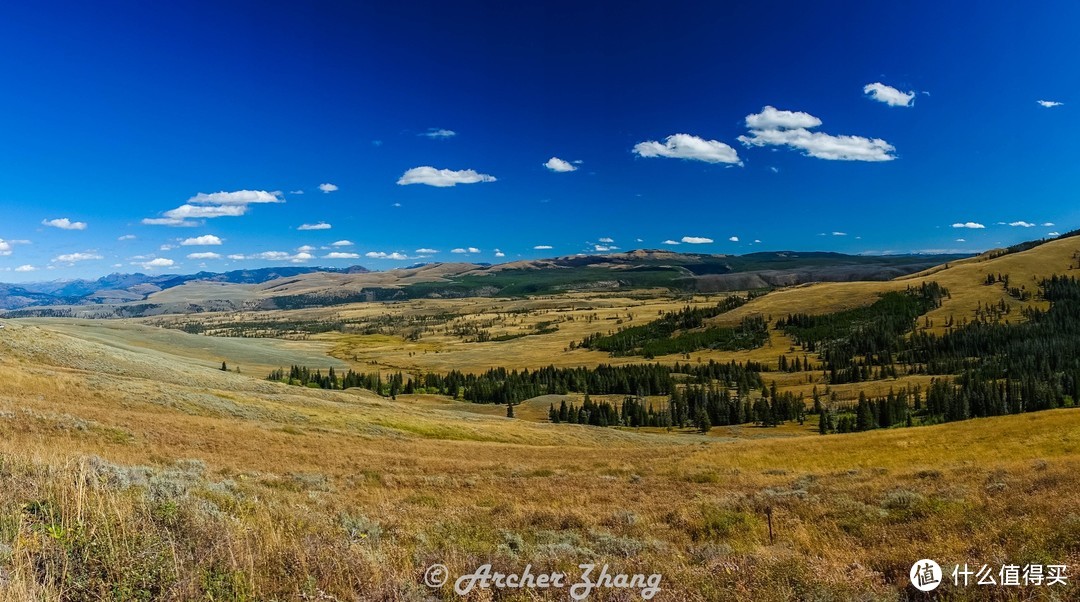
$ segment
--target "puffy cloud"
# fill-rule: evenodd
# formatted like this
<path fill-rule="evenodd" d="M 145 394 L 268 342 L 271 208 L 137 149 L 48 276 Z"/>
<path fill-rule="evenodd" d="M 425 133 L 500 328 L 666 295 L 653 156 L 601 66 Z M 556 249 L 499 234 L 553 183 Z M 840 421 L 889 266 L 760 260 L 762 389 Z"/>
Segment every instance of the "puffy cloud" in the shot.
<path fill-rule="evenodd" d="M 198 205 L 225 205 L 242 206 L 251 204 L 280 203 L 285 202 L 280 197 L 280 192 L 271 192 L 260 190 L 242 190 L 230 192 L 221 191 L 214 193 L 199 193 L 189 199 L 186 203 Z"/>
<path fill-rule="evenodd" d="M 25 265 L 20 265 L 13 270 L 16 272 L 32 272 L 38 270 L 35 266 L 27 264 Z"/>
<path fill-rule="evenodd" d="M 893 87 L 877 82 L 864 86 L 864 93 L 868 95 L 875 100 L 893 106 L 903 106 L 908 107 L 913 106 L 915 95 L 914 91 L 903 92 Z"/>
<path fill-rule="evenodd" d="M 551 245 L 535 245 L 537 246 L 533 246 L 534 250 L 549 250 L 553 248 Z"/>
<path fill-rule="evenodd" d="M 378 259 L 407 260 L 408 256 L 399 252 L 385 253 L 387 252 L 369 252 L 364 255 L 369 258 Z"/>
<path fill-rule="evenodd" d="M 553 156 L 548 161 L 544 163 L 545 167 L 554 172 L 571 172 L 579 169 L 569 162 Z"/>
<path fill-rule="evenodd" d="M 600 244 L 601 243 L 609 244 L 615 242 L 613 238 L 607 237 L 603 237 L 599 239 Z"/>
<path fill-rule="evenodd" d="M 639 156 L 647 158 L 661 157 L 703 161 L 709 163 L 720 163 L 742 165 L 736 150 L 725 143 L 714 140 L 707 140 L 688 134 L 678 133 L 665 138 L 662 143 L 657 141 L 647 141 L 636 144 L 633 148 L 633 152 Z"/>
<path fill-rule="evenodd" d="M 739 242 L 739 237 L 735 236 L 731 236 L 728 240 L 731 242 Z"/>
<path fill-rule="evenodd" d="M 303 263 L 309 260 L 314 259 L 314 255 L 305 251 L 301 251 L 295 254 L 279 251 L 267 251 L 249 255 L 236 254 L 228 255 L 228 259 L 239 260 L 260 260 L 276 262 L 281 261 L 288 261 L 294 263 Z"/>
<path fill-rule="evenodd" d="M 200 222 L 187 220 L 180 218 L 145 218 L 140 222 L 144 225 L 158 225 L 176 227 L 195 227 L 201 225 Z"/>
<path fill-rule="evenodd" d="M 298 190 L 291 190 L 289 194 L 297 195 L 301 195 L 305 194 L 305 191 L 301 189 L 296 189 Z"/>
<path fill-rule="evenodd" d="M 983 224 L 969 221 L 969 222 L 960 223 L 956 223 L 952 224 L 951 228 L 983 229 L 986 227 Z"/>
<path fill-rule="evenodd" d="M 397 181 L 397 185 L 423 184 L 436 187 L 450 187 L 460 184 L 469 184 L 485 182 L 495 182 L 496 178 L 490 175 L 479 173 L 472 169 L 460 170 L 439 169 L 429 166 L 422 166 L 407 170 Z"/>
<path fill-rule="evenodd" d="M 355 244 L 351 241 L 347 240 L 339 240 L 334 242 L 329 246 L 337 247 L 352 246 Z"/>
<path fill-rule="evenodd" d="M 1042 106 L 1046 108 L 1051 108 L 1064 105 L 1063 102 L 1043 100 L 1038 100 L 1037 103 Z"/>
<path fill-rule="evenodd" d="M 469 247 L 467 248 L 456 248 L 451 250 L 451 253 L 460 254 L 470 254 L 481 253 L 480 249 L 473 247 Z"/>
<path fill-rule="evenodd" d="M 303 224 L 296 229 L 301 231 L 324 230 L 331 229 L 333 225 L 323 221 L 313 224 Z"/>
<path fill-rule="evenodd" d="M 439 253 L 439 251 L 435 249 L 427 248 L 422 248 L 414 250 L 414 252 L 421 255 L 430 255 Z"/>
<path fill-rule="evenodd" d="M 56 218 L 58 219 L 45 220 L 41 221 L 43 225 L 66 230 L 85 230 L 87 226 L 86 222 L 72 221 L 68 218 Z"/>
<path fill-rule="evenodd" d="M 681 238 L 681 242 L 689 244 L 705 244 L 714 243 L 713 239 L 702 237 L 685 236 Z"/>
<path fill-rule="evenodd" d="M 1052 237 L 1056 237 L 1060 236 L 1060 233 L 1055 231 L 1056 232 L 1050 232 L 1049 231 L 1048 236 Z"/>
<path fill-rule="evenodd" d="M 7 256 L 11 255 L 13 246 L 11 242 L 0 239 L 0 256 Z"/>
<path fill-rule="evenodd" d="M 163 214 L 165 218 L 145 218 L 142 223 L 148 225 L 183 226 L 194 225 L 188 220 L 223 217 L 235 217 L 245 215 L 250 204 L 285 203 L 279 191 L 271 192 L 260 190 L 241 190 L 229 192 L 223 191 L 213 193 L 199 193 L 192 197 L 184 204 Z"/>
<path fill-rule="evenodd" d="M 504 253 L 499 249 L 494 249 L 494 256 L 497 257 L 505 257 L 505 253 Z"/>
<path fill-rule="evenodd" d="M 831 234 L 834 236 L 847 236 L 847 233 L 839 231 L 833 231 Z"/>
<path fill-rule="evenodd" d="M 231 260 L 242 260 L 246 259 L 246 256 L 242 254 L 231 254 L 226 257 Z"/>
<path fill-rule="evenodd" d="M 173 260 L 166 258 L 156 258 L 151 260 L 142 262 L 135 263 L 146 270 L 151 270 L 159 268 L 165 268 L 172 267 L 176 264 Z"/>
<path fill-rule="evenodd" d="M 592 249 L 596 252 L 608 252 L 618 250 L 618 246 L 609 245 L 595 244 Z"/>
<path fill-rule="evenodd" d="M 72 263 L 84 261 L 104 259 L 103 257 L 94 252 L 76 252 L 78 253 L 64 254 L 60 255 L 54 258 L 51 262 L 68 263 Z"/>
<path fill-rule="evenodd" d="M 118 241 L 123 241 L 132 240 L 136 239 L 136 236 L 131 234 L 126 234 L 128 235 L 123 235 L 117 238 Z"/>
<path fill-rule="evenodd" d="M 1053 227 L 1056 225 L 1052 222 L 1048 222 L 1041 224 L 1044 227 Z"/>
<path fill-rule="evenodd" d="M 172 250 L 176 248 L 176 245 L 170 244 L 162 244 L 159 248 L 159 250 L 164 251 L 168 251 Z"/>
<path fill-rule="evenodd" d="M 214 235 L 203 235 L 203 236 L 188 238 L 179 243 L 183 246 L 214 246 L 222 244 L 222 239 Z"/>
<path fill-rule="evenodd" d="M 669 239 L 662 242 L 664 243 L 661 244 L 668 245 L 677 245 L 681 244 L 680 242 Z"/>
<path fill-rule="evenodd" d="M 896 149 L 884 140 L 846 135 L 832 135 L 808 130 L 821 124 L 821 120 L 807 113 L 778 110 L 767 105 L 760 113 L 748 115 L 745 121 L 751 132 L 738 138 L 745 146 L 786 146 L 802 151 L 808 156 L 829 160 L 864 161 L 888 161 L 896 158 L 890 153 Z"/>
<path fill-rule="evenodd" d="M 337 185 L 330 183 L 323 183 L 318 186 L 319 190 L 326 194 L 334 192 L 339 190 L 339 187 Z"/>
<path fill-rule="evenodd" d="M 198 260 L 213 259 L 220 259 L 221 255 L 217 253 L 211 252 L 200 252 L 196 253 L 192 253 L 187 255 L 188 259 Z"/>
<path fill-rule="evenodd" d="M 302 246 L 297 248 L 297 251 L 302 252 L 311 252 L 316 250 L 317 249 L 313 246 L 309 245 L 304 245 Z"/>
<path fill-rule="evenodd" d="M 1026 228 L 1035 227 L 1036 224 L 1023 221 L 1015 221 L 1007 224 L 1013 227 L 1022 227 Z"/>
<path fill-rule="evenodd" d="M 426 132 L 424 132 L 418 135 L 436 139 L 447 139 L 457 135 L 455 131 L 437 128 L 431 128 Z"/>
<path fill-rule="evenodd" d="M 957 238 L 955 242 L 957 242 L 962 243 L 967 242 L 966 239 L 962 238 Z"/>
<path fill-rule="evenodd" d="M 165 212 L 164 215 L 168 218 L 174 220 L 183 220 L 203 218 L 232 217 L 236 217 L 244 215 L 247 210 L 247 205 L 201 205 L 185 204 L 173 209 Z"/>
<path fill-rule="evenodd" d="M 818 127 L 823 123 L 819 118 L 804 112 L 779 110 L 771 106 L 765 106 L 760 113 L 748 115 L 745 119 L 746 128 L 753 130 L 789 129 L 808 129 Z"/>
<path fill-rule="evenodd" d="M 324 256 L 325 259 L 357 259 L 361 256 L 357 253 L 345 252 L 332 252 L 325 255 Z"/>

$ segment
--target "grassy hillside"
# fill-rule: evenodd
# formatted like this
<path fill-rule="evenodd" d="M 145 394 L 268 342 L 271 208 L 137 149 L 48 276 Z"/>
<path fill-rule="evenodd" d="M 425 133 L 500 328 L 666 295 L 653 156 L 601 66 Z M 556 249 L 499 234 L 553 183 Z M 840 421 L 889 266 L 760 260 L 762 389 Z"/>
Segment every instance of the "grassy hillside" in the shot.
<path fill-rule="evenodd" d="M 919 428 L 819 438 L 811 424 L 783 429 L 717 429 L 709 436 L 554 425 L 506 418 L 439 398 L 384 400 L 365 393 L 307 390 L 226 372 L 155 350 L 134 350 L 75 337 L 51 326 L 10 323 L 0 334 L 0 514 L 0 598 L 8 600 L 294 600 L 456 599 L 449 589 L 431 590 L 422 583 L 426 566 L 441 561 L 457 576 L 489 561 L 507 571 L 525 566 L 570 571 L 579 560 L 605 562 L 624 571 L 663 574 L 661 600 L 900 599 L 912 560 L 928 556 L 944 562 L 1034 561 L 1080 561 L 1080 518 L 1074 512 L 1080 484 L 1080 412 L 1064 410 Z M 954 599 L 974 599 L 980 590 L 954 591 Z M 775 534 L 769 539 L 766 512 L 771 507 Z M 622 599 L 603 592 L 594 600 Z M 1059 589 L 1062 600 L 1079 592 Z"/>

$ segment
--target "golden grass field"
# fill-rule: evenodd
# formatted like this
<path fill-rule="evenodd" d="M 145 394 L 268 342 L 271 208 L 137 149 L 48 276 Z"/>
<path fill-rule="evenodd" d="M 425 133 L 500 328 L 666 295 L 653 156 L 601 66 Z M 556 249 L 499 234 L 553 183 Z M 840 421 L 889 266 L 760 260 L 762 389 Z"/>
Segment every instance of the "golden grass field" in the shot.
<path fill-rule="evenodd" d="M 585 335 L 651 320 L 661 311 L 718 301 L 716 297 L 673 299 L 666 295 L 584 294 L 566 298 L 437 300 L 275 313 L 273 318 L 312 319 L 453 314 L 411 341 L 402 322 L 379 334 L 321 333 L 301 340 L 223 339 L 146 326 L 191 316 L 122 321 L 4 320 L 0 349 L 0 600 L 458 600 L 449 586 L 433 589 L 424 584 L 425 568 L 440 562 L 456 577 L 489 562 L 501 571 L 558 570 L 576 574 L 578 562 L 608 563 L 615 571 L 662 574 L 660 600 L 928 600 L 906 586 L 909 567 L 923 557 L 943 565 L 1068 564 L 1072 578 L 1068 587 L 946 588 L 943 600 L 1080 599 L 1080 411 L 1060 410 L 915 428 L 819 437 L 812 421 L 769 429 L 748 426 L 715 428 L 708 435 L 659 429 L 611 429 L 546 423 L 547 399 L 524 402 L 510 420 L 502 407 L 471 405 L 428 394 L 387 400 L 364 391 L 320 391 L 261 380 L 287 359 L 367 370 L 465 370 L 642 361 L 565 348 Z M 1073 238 L 998 259 L 966 261 L 935 273 L 892 282 L 823 284 L 773 292 L 735 311 L 739 314 L 825 311 L 870 302 L 876 293 L 928 278 L 949 287 L 953 298 L 933 314 L 935 325 L 1004 296 L 1001 288 L 980 285 L 987 272 L 1010 272 L 1014 277 L 1067 272 L 1077 249 Z M 495 335 L 530 331 L 539 322 L 555 322 L 558 332 L 498 342 L 467 342 L 446 329 L 473 324 Z M 774 360 L 792 344 L 775 331 L 767 348 L 737 353 L 701 352 L 691 358 Z M 565 591 L 500 592 L 472 591 L 468 600 L 568 599 Z M 782 389 L 806 391 L 819 376 L 777 374 Z M 590 600 L 636 600 L 634 591 L 597 590 Z M 222 361 L 243 367 L 240 374 L 217 370 Z M 200 315 L 208 325 L 236 315 Z M 886 389 L 920 377 L 871 384 Z M 858 394 L 853 387 L 836 387 L 842 399 Z"/>

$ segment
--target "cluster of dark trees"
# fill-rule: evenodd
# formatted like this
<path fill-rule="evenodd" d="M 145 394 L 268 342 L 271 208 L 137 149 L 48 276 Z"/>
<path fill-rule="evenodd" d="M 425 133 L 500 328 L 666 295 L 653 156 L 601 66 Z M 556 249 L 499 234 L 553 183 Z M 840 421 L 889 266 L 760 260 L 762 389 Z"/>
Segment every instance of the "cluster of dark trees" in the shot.
<path fill-rule="evenodd" d="M 662 410 L 658 410 L 641 398 L 633 396 L 626 396 L 621 405 L 604 401 L 594 402 L 589 395 L 585 394 L 582 405 L 567 404 L 565 400 L 561 402 L 560 406 L 557 410 L 553 404 L 549 407 L 549 420 L 554 423 L 570 423 L 604 427 L 609 426 L 648 427 L 671 427 L 670 413 Z"/>
<path fill-rule="evenodd" d="M 644 325 L 625 328 L 611 334 L 594 333 L 579 343 L 571 343 L 571 349 L 578 347 L 605 351 L 614 356 L 628 356 L 639 355 L 651 358 L 660 355 L 691 352 L 703 349 L 735 350 L 756 348 L 764 344 L 768 338 L 766 322 L 760 317 L 746 318 L 738 327 L 710 327 L 702 329 L 706 320 L 744 305 L 756 296 L 752 293 L 743 298 L 734 294 L 712 307 L 694 308 L 688 306 L 681 310 L 666 313 L 657 319 Z"/>
<path fill-rule="evenodd" d="M 913 329 L 919 316 L 939 306 L 949 292 L 934 281 L 899 292 L 889 292 L 869 306 L 822 315 L 792 314 L 777 320 L 776 328 L 783 330 L 808 352 L 819 352 L 831 384 L 861 382 L 875 378 L 892 376 L 898 353 L 905 348 L 904 335 Z"/>
<path fill-rule="evenodd" d="M 916 416 L 923 416 L 922 423 L 929 422 L 928 411 L 920 401 L 920 390 L 917 386 L 911 389 L 904 387 L 898 392 L 891 391 L 885 396 L 878 398 L 868 398 L 864 392 L 860 392 L 857 405 L 841 408 L 833 406 L 821 407 L 817 404 L 819 415 L 819 430 L 820 434 L 857 432 L 880 428 L 890 428 L 897 425 L 912 426 Z"/>
<path fill-rule="evenodd" d="M 366 375 L 348 371 L 343 377 L 332 369 L 326 373 L 295 365 L 286 373 L 282 368 L 272 372 L 267 379 L 298 385 L 329 389 L 360 387 L 394 398 L 397 394 L 434 393 L 477 403 L 516 404 L 526 399 L 546 394 L 586 393 L 631 395 L 640 397 L 670 394 L 676 382 L 703 383 L 719 383 L 741 392 L 748 392 L 762 387 L 761 365 L 751 362 L 708 363 L 664 365 L 660 364 L 639 364 L 615 366 L 601 364 L 594 368 L 558 368 L 551 366 L 535 370 L 508 370 L 504 368 L 494 368 L 480 374 L 452 371 L 446 374 L 429 373 L 406 376 L 402 372 L 393 373 L 384 381 L 381 374 Z"/>

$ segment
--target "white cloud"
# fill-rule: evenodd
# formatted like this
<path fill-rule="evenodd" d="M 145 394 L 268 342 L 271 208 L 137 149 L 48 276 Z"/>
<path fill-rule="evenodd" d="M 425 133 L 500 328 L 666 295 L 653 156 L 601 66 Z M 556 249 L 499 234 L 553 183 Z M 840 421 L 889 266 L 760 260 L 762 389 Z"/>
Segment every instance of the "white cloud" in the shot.
<path fill-rule="evenodd" d="M 6 256 L 11 255 L 13 246 L 11 242 L 0 239 L 0 256 Z"/>
<path fill-rule="evenodd" d="M 147 270 L 152 270 L 158 268 L 163 268 L 172 267 L 176 264 L 173 260 L 166 258 L 157 258 L 143 262 L 139 262 L 136 264 Z"/>
<path fill-rule="evenodd" d="M 158 225 L 176 227 L 195 227 L 201 225 L 200 222 L 187 220 L 180 218 L 145 218 L 140 222 L 144 225 Z"/>
<path fill-rule="evenodd" d="M 174 209 L 164 212 L 164 218 L 146 218 L 141 221 L 146 225 L 187 226 L 195 224 L 187 220 L 208 218 L 244 216 L 250 204 L 285 203 L 279 191 L 271 192 L 260 190 L 240 190 L 231 192 L 221 191 L 214 193 L 199 193 L 192 197 L 184 204 Z"/>
<path fill-rule="evenodd" d="M 808 130 L 821 124 L 820 119 L 806 113 L 777 110 L 767 105 L 760 113 L 748 115 L 745 122 L 750 129 L 750 135 L 739 136 L 738 140 L 746 146 L 786 146 L 803 151 L 805 155 L 826 160 L 863 161 L 888 161 L 896 158 L 890 153 L 896 149 L 883 139 L 872 139 L 859 136 L 825 134 L 821 132 L 812 132 Z"/>
<path fill-rule="evenodd" d="M 280 261 L 288 261 L 294 263 L 302 263 L 315 258 L 310 252 L 301 251 L 295 254 L 279 251 L 267 251 L 249 255 L 233 254 L 228 256 L 229 259 L 238 260 L 260 260 L 277 262 Z"/>
<path fill-rule="evenodd" d="M 356 253 L 346 252 L 331 252 L 324 256 L 325 259 L 357 259 L 361 256 Z"/>
<path fill-rule="evenodd" d="M 303 231 L 320 230 L 324 230 L 331 229 L 332 225 L 323 221 L 313 224 L 303 224 L 296 229 Z"/>
<path fill-rule="evenodd" d="M 1037 103 L 1042 106 L 1046 108 L 1051 108 L 1064 105 L 1063 102 L 1043 100 L 1038 100 Z"/>
<path fill-rule="evenodd" d="M 966 239 L 962 238 L 957 238 L 955 242 L 964 243 L 962 242 L 967 242 Z"/>
<path fill-rule="evenodd" d="M 847 233 L 839 231 L 833 231 L 831 234 L 834 236 L 847 236 Z"/>
<path fill-rule="evenodd" d="M 469 247 L 467 248 L 456 248 L 451 250 L 451 253 L 460 254 L 464 254 L 481 253 L 480 249 L 473 247 Z"/>
<path fill-rule="evenodd" d="M 27 264 L 25 265 L 20 265 L 13 270 L 16 272 L 32 272 L 38 269 L 32 265 Z"/>
<path fill-rule="evenodd" d="M 1026 228 L 1035 227 L 1036 224 L 1023 221 L 1015 221 L 1010 223 L 1007 225 L 1014 227 L 1022 227 Z"/>
<path fill-rule="evenodd" d="M 728 240 L 731 242 L 739 242 L 739 237 L 735 236 L 731 236 Z"/>
<path fill-rule="evenodd" d="M 399 252 L 385 253 L 387 252 L 369 252 L 364 255 L 369 258 L 378 259 L 407 260 L 408 256 Z"/>
<path fill-rule="evenodd" d="M 554 172 L 571 172 L 579 169 L 569 162 L 556 157 L 551 157 L 548 161 L 544 163 L 545 167 Z"/>
<path fill-rule="evenodd" d="M 549 250 L 553 248 L 552 246 L 548 245 L 535 245 L 537 246 L 533 246 L 534 250 Z"/>
<path fill-rule="evenodd" d="M 612 245 L 605 245 L 598 244 L 594 245 L 594 252 L 608 252 L 620 249 L 619 247 Z"/>
<path fill-rule="evenodd" d="M 317 187 L 324 193 L 331 193 L 339 190 L 339 187 L 337 185 L 330 183 L 322 183 Z"/>
<path fill-rule="evenodd" d="M 337 247 L 352 246 L 355 244 L 351 241 L 347 240 L 339 240 L 339 241 L 332 242 L 330 246 Z"/>
<path fill-rule="evenodd" d="M 41 221 L 43 225 L 66 230 L 85 230 L 87 226 L 86 222 L 72 221 L 68 218 L 56 218 L 58 219 L 45 220 Z"/>
<path fill-rule="evenodd" d="M 714 242 L 713 239 L 702 237 L 685 236 L 681 238 L 681 242 L 689 244 L 709 244 Z"/>
<path fill-rule="evenodd" d="M 297 248 L 297 251 L 301 252 L 305 252 L 305 253 L 314 251 L 317 249 L 313 246 L 309 245 L 304 245 L 302 246 Z"/>
<path fill-rule="evenodd" d="M 762 241 L 759 239 L 754 239 L 753 243 L 756 244 L 760 244 Z"/>
<path fill-rule="evenodd" d="M 214 235 L 203 235 L 203 236 L 188 238 L 180 242 L 181 246 L 214 246 L 222 244 L 222 239 Z"/>
<path fill-rule="evenodd" d="M 915 95 L 913 91 L 907 92 L 903 92 L 893 87 L 877 82 L 864 86 L 864 93 L 868 95 L 875 100 L 893 106 L 903 106 L 908 107 L 913 106 Z"/>
<path fill-rule="evenodd" d="M 197 253 L 192 253 L 187 255 L 188 259 L 200 260 L 211 259 L 220 259 L 221 255 L 217 253 L 211 252 L 201 252 Z"/>
<path fill-rule="evenodd" d="M 422 248 L 414 250 L 414 252 L 421 255 L 430 255 L 439 253 L 439 251 L 435 249 L 427 248 Z"/>
<path fill-rule="evenodd" d="M 668 245 L 678 245 L 681 243 L 680 242 L 669 239 L 662 242 L 664 243 L 661 244 Z"/>
<path fill-rule="evenodd" d="M 732 147 L 722 142 L 714 140 L 707 140 L 689 134 L 677 133 L 664 139 L 663 143 L 656 141 L 647 141 L 636 144 L 633 148 L 633 152 L 639 156 L 647 158 L 661 157 L 703 161 L 710 163 L 720 163 L 742 165 L 736 150 Z"/>
<path fill-rule="evenodd" d="M 185 204 L 173 209 L 165 212 L 164 215 L 168 218 L 174 220 L 183 220 L 205 218 L 230 217 L 236 217 L 244 215 L 247 210 L 247 205 L 201 205 Z"/>
<path fill-rule="evenodd" d="M 609 244 L 615 242 L 613 238 L 607 237 L 603 237 L 599 239 L 600 244 L 601 243 Z"/>
<path fill-rule="evenodd" d="M 64 254 L 60 255 L 54 258 L 51 262 L 72 263 L 93 260 L 98 260 L 103 259 L 103 257 L 93 252 L 76 252 L 78 253 Z"/>
<path fill-rule="evenodd" d="M 123 241 L 136 239 L 136 236 L 131 234 L 126 234 L 128 235 L 123 235 L 117 238 L 118 241 Z"/>
<path fill-rule="evenodd" d="M 745 119 L 745 123 L 748 129 L 755 130 L 786 129 L 805 129 L 814 128 L 821 125 L 822 121 L 818 118 L 805 112 L 779 110 L 771 106 L 765 106 L 760 113 L 748 115 Z"/>
<path fill-rule="evenodd" d="M 400 185 L 423 184 L 436 187 L 450 187 L 460 184 L 469 184 L 485 182 L 495 182 L 496 178 L 490 175 L 479 173 L 472 169 L 460 170 L 439 169 L 429 166 L 422 166 L 407 170 L 396 183 Z"/>
<path fill-rule="evenodd" d="M 304 190 L 300 189 L 296 190 L 292 190 L 289 194 L 297 195 L 301 195 L 305 194 Z"/>
<path fill-rule="evenodd" d="M 1060 236 L 1060 233 L 1055 231 L 1056 232 L 1050 232 L 1049 231 L 1048 236 L 1052 237 L 1056 237 Z"/>
<path fill-rule="evenodd" d="M 159 248 L 159 250 L 164 251 L 168 251 L 172 250 L 176 248 L 176 245 L 165 243 L 167 244 L 162 244 Z"/>
<path fill-rule="evenodd" d="M 455 131 L 437 128 L 430 128 L 428 131 L 420 134 L 419 135 L 435 139 L 445 139 L 453 137 L 457 135 Z"/>
<path fill-rule="evenodd" d="M 231 254 L 227 256 L 227 258 L 233 260 L 242 260 L 246 259 L 246 256 L 242 254 Z"/>
<path fill-rule="evenodd" d="M 983 229 L 986 227 L 983 224 L 969 221 L 964 223 L 956 223 L 952 224 L 951 228 Z"/>
<path fill-rule="evenodd" d="M 505 257 L 505 253 L 504 253 L 499 249 L 494 249 L 494 256 L 497 257 Z"/>
<path fill-rule="evenodd" d="M 244 206 L 251 204 L 278 203 L 285 203 L 280 197 L 280 192 L 276 193 L 262 190 L 241 190 L 230 192 L 221 191 L 214 193 L 199 193 L 189 199 L 186 203 L 198 205 L 221 205 Z"/>
<path fill-rule="evenodd" d="M 1056 225 L 1052 222 L 1048 222 L 1041 224 L 1044 227 L 1053 227 Z"/>

